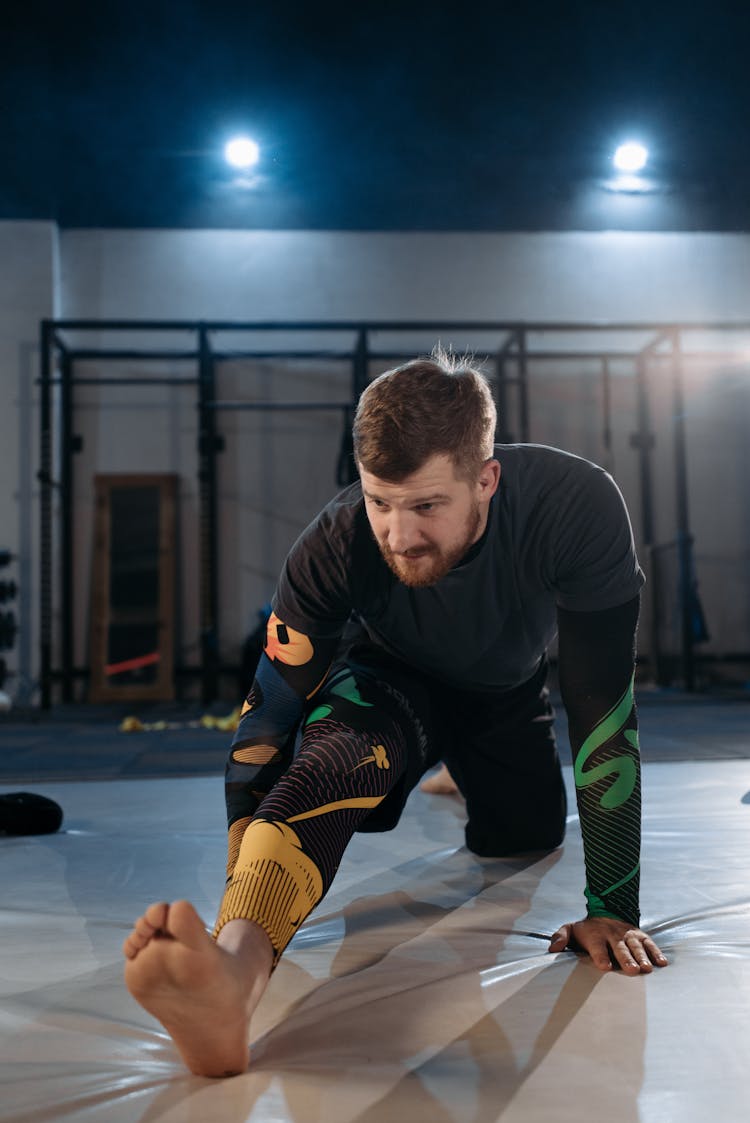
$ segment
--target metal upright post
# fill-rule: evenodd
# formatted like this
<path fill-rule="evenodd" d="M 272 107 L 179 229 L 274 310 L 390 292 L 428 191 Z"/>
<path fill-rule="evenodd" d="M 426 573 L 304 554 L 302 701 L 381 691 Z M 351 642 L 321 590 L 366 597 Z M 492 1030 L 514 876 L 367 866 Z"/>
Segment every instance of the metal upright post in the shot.
<path fill-rule="evenodd" d="M 654 537 L 653 489 L 651 460 L 654 438 L 651 427 L 647 374 L 647 352 L 641 352 L 636 358 L 636 387 L 638 431 L 631 436 L 631 446 L 638 450 L 639 466 L 641 510 L 641 530 L 644 549 L 651 563 L 647 590 L 650 596 L 650 656 L 656 683 L 662 682 L 662 671 L 658 627 L 658 616 L 660 600 L 659 582 Z"/>
<path fill-rule="evenodd" d="M 511 396 L 508 389 L 512 386 L 520 387 L 515 402 L 516 422 L 520 413 L 521 377 L 508 375 L 508 364 L 514 361 L 518 362 L 517 356 L 513 353 L 518 344 L 518 329 L 513 328 L 499 347 L 495 355 L 496 373 L 496 403 L 498 414 L 498 432 L 495 439 L 501 444 L 514 444 L 517 439 L 515 429 L 510 417 L 511 407 Z"/>
<path fill-rule="evenodd" d="M 357 338 L 353 357 L 352 372 L 352 400 L 355 407 L 362 392 L 368 384 L 368 372 L 369 358 L 368 335 L 366 328 L 360 328 L 357 333 Z"/>
<path fill-rule="evenodd" d="M 518 346 L 519 399 L 520 419 L 520 439 L 523 444 L 530 441 L 530 405 L 528 379 L 528 364 L 526 330 L 522 325 L 517 332 Z"/>
<path fill-rule="evenodd" d="M 198 328 L 199 338 L 199 483 L 200 523 L 200 595 L 202 702 L 207 703 L 215 699 L 218 693 L 218 537 L 216 458 L 217 451 L 215 402 L 215 373 L 207 327 L 202 323 Z"/>
<path fill-rule="evenodd" d="M 512 439 L 507 421 L 508 403 L 508 393 L 506 369 L 506 353 L 500 349 L 495 356 L 495 369 L 494 392 L 498 423 L 495 438 L 497 442 L 505 444 L 510 443 Z"/>
<path fill-rule="evenodd" d="M 343 409 L 343 429 L 336 471 L 336 482 L 338 486 L 344 487 L 358 480 L 358 475 L 354 454 L 352 427 L 357 403 L 369 380 L 369 347 L 368 332 L 364 327 L 357 330 L 355 347 L 351 356 L 351 405 Z"/>
<path fill-rule="evenodd" d="M 631 439 L 631 445 L 638 450 L 639 458 L 642 533 L 644 546 L 649 547 L 654 545 L 653 488 L 652 484 L 651 453 L 655 442 L 651 429 L 647 374 L 647 355 L 642 352 L 636 358 L 636 382 L 638 431 Z"/>
<path fill-rule="evenodd" d="M 73 701 L 74 655 L 73 630 L 74 625 L 73 532 L 73 387 L 72 383 L 73 361 L 66 348 L 60 347 L 60 412 L 61 416 L 60 483 L 61 527 L 60 556 L 62 695 L 63 702 L 69 703 Z"/>
<path fill-rule="evenodd" d="M 605 454 L 604 465 L 608 472 L 614 474 L 614 457 L 612 445 L 611 406 L 611 372 L 608 358 L 604 356 L 601 361 L 602 388 L 603 442 Z"/>
<path fill-rule="evenodd" d="M 684 402 L 681 343 L 679 329 L 672 332 L 672 355 L 671 370 L 676 503 L 681 631 L 681 651 L 685 691 L 692 692 L 695 688 L 695 670 L 693 624 L 693 591 L 692 536 L 690 530 Z"/>
<path fill-rule="evenodd" d="M 40 688 L 42 709 L 49 709 L 51 705 L 52 635 L 52 445 L 51 370 L 51 348 L 53 336 L 53 323 L 44 319 L 40 326 L 40 466 L 38 476 L 40 487 L 40 654 Z"/>

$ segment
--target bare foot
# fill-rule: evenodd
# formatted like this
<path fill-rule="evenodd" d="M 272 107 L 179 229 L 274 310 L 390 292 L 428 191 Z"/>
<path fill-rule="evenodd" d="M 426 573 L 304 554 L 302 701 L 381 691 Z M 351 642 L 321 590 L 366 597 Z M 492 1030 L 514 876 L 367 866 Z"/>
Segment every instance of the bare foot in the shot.
<path fill-rule="evenodd" d="M 446 765 L 442 764 L 439 771 L 427 777 L 420 785 L 420 790 L 432 794 L 436 794 L 449 795 L 458 793 L 458 788 L 449 771 Z"/>
<path fill-rule="evenodd" d="M 178 901 L 173 904 L 151 904 L 124 943 L 126 985 L 135 999 L 161 1022 L 174 1041 L 187 1067 L 196 1075 L 222 1077 L 244 1073 L 248 1064 L 249 1021 L 270 976 L 273 952 L 264 931 L 250 921 L 230 921 L 221 932 L 217 943 L 207 932 L 199 915 L 188 901 Z"/>

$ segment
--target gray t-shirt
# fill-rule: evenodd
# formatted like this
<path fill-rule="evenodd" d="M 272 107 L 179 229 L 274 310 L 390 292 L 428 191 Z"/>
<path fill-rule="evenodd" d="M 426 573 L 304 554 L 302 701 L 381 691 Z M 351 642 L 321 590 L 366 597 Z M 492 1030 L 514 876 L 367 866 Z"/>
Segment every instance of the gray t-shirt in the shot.
<path fill-rule="evenodd" d="M 295 543 L 284 566 L 272 607 L 283 622 L 312 637 L 338 637 L 352 615 L 360 620 L 371 641 L 410 665 L 461 688 L 507 691 L 530 678 L 556 632 L 556 606 L 575 611 L 593 611 L 616 607 L 635 597 L 645 581 L 635 554 L 631 525 L 622 495 L 611 477 L 601 468 L 570 453 L 540 445 L 497 445 L 494 451 L 502 470 L 499 488 L 492 500 L 486 532 L 463 560 L 432 587 L 412 589 L 399 582 L 384 562 L 368 523 L 359 482 L 350 486 L 332 500 Z"/>

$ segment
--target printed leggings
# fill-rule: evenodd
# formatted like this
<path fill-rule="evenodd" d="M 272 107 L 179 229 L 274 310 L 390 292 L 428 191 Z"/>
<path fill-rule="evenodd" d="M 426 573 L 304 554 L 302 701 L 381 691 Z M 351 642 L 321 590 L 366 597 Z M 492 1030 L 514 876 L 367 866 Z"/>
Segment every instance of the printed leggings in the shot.
<path fill-rule="evenodd" d="M 552 730 L 553 713 L 544 686 L 546 663 L 525 685 L 501 697 L 449 690 L 401 666 L 369 658 L 368 666 L 355 658 L 331 674 L 304 720 L 294 758 L 265 796 L 258 790 L 256 811 L 235 820 L 230 827 L 228 879 L 214 935 L 232 918 L 252 919 L 267 932 L 277 960 L 306 917 L 327 892 L 354 831 L 384 831 L 396 826 L 407 797 L 423 773 L 440 759 L 446 759 L 467 802 L 466 845 L 477 854 L 494 856 L 530 849 L 549 849 L 561 843 L 565 826 L 565 793 Z M 262 787 L 264 761 L 251 762 L 241 750 L 229 767 L 229 785 Z"/>

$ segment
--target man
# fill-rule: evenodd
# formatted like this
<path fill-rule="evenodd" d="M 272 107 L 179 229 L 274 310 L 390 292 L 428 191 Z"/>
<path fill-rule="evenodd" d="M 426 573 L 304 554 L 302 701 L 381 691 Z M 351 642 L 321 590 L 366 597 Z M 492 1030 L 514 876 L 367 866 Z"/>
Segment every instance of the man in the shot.
<path fill-rule="evenodd" d="M 276 963 L 299 926 L 327 891 L 354 830 L 387 830 L 396 825 L 407 796 L 427 769 L 443 759 L 466 800 L 468 849 L 483 857 L 556 848 L 564 839 L 566 801 L 545 681 L 547 646 L 558 631 L 560 686 L 569 724 L 586 867 L 587 917 L 561 926 L 550 941 L 551 952 L 572 946 L 589 953 L 596 966 L 636 975 L 667 963 L 659 948 L 639 927 L 640 770 L 632 679 L 641 574 L 623 499 L 609 475 L 583 459 L 543 446 L 493 446 L 496 415 L 488 385 L 480 374 L 441 354 L 386 372 L 364 391 L 354 420 L 354 449 L 361 479 L 330 502 L 290 551 L 275 594 L 266 643 L 231 751 L 226 784 L 229 830 L 228 880 L 213 937 L 188 902 L 151 905 L 124 944 L 130 992 L 168 1029 L 192 1072 L 215 1077 L 246 1069 L 249 1019 Z"/>

